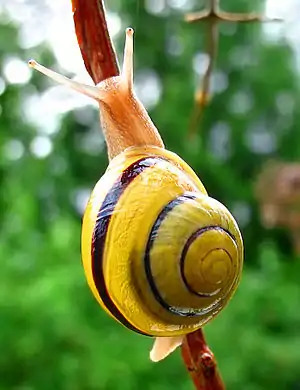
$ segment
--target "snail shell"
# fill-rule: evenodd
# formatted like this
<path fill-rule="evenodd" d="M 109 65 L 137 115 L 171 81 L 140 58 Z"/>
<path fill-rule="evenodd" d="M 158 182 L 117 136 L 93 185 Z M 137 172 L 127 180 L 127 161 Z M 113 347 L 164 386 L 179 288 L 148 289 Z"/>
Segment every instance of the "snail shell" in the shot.
<path fill-rule="evenodd" d="M 235 291 L 240 279 L 243 261 L 243 246 L 240 232 L 234 219 L 226 208 L 217 201 L 209 197 L 203 185 L 191 168 L 174 153 L 158 147 L 134 147 L 126 150 L 112 160 L 106 172 L 96 185 L 87 206 L 83 221 L 82 238 L 82 257 L 85 271 L 89 286 L 100 305 L 113 317 L 128 328 L 139 333 L 152 336 L 173 336 L 186 334 L 201 327 L 218 313 L 224 307 Z"/>

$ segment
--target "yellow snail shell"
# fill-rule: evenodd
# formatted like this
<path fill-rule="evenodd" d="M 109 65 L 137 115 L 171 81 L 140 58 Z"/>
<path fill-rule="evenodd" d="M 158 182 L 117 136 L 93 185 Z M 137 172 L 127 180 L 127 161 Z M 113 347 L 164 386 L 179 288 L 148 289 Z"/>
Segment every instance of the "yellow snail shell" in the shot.
<path fill-rule="evenodd" d="M 129 148 L 112 160 L 106 172 L 97 184 L 92 194 L 84 216 L 82 234 L 82 252 L 84 268 L 89 285 L 97 300 L 105 310 L 117 320 L 131 330 L 147 335 L 156 336 L 174 336 L 186 334 L 200 328 L 223 308 L 234 292 L 240 279 L 243 261 L 243 248 L 241 236 L 235 220 L 223 205 L 208 196 L 204 187 L 190 167 L 175 154 L 164 149 L 155 147 Z"/>

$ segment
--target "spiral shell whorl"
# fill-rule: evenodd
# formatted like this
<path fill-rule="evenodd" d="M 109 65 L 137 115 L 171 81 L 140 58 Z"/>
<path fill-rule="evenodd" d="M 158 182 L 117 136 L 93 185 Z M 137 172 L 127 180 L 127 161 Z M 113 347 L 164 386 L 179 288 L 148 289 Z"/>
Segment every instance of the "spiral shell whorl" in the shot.
<path fill-rule="evenodd" d="M 168 204 L 158 217 L 149 237 L 146 253 L 145 266 L 148 282 L 157 301 L 168 311 L 178 316 L 190 318 L 193 323 L 203 324 L 223 308 L 234 292 L 240 276 L 242 254 L 239 248 L 241 244 L 239 233 L 228 211 L 218 202 L 213 199 L 198 193 L 186 193 Z M 169 236 L 172 231 L 172 240 Z"/>
<path fill-rule="evenodd" d="M 187 289 L 200 297 L 211 297 L 217 295 L 221 290 L 224 294 L 224 286 L 229 277 L 233 278 L 237 275 L 229 275 L 237 268 L 234 263 L 238 255 L 237 246 L 234 237 L 227 231 L 221 227 L 213 226 L 208 226 L 198 230 L 190 237 L 183 250 L 181 258 L 181 274 Z"/>

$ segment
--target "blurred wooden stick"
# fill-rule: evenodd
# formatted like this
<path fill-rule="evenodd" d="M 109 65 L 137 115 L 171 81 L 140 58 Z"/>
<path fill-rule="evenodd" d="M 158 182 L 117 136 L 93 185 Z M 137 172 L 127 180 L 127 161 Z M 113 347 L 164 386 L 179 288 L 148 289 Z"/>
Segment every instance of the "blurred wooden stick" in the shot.
<path fill-rule="evenodd" d="M 181 348 L 182 352 L 182 357 L 189 372 L 195 386 L 197 390 L 225 390 L 225 386 L 219 373 L 217 367 L 217 362 L 212 352 L 207 345 L 204 336 L 203 332 L 201 329 L 186 336 L 183 344 Z"/>
<path fill-rule="evenodd" d="M 74 16 L 75 29 L 82 56 L 87 70 L 94 82 L 96 84 L 105 79 L 119 74 L 119 69 L 116 56 L 108 31 L 106 22 L 104 5 L 101 0 L 72 0 Z M 216 368 L 216 362 L 212 353 L 205 342 L 202 330 L 200 330 L 191 334 L 186 337 L 182 347 L 182 353 L 183 359 L 187 368 L 190 373 L 197 390 L 223 390 L 224 386 Z"/>
<path fill-rule="evenodd" d="M 210 98 L 210 81 L 214 66 L 215 60 L 217 55 L 218 47 L 218 27 L 216 23 L 210 23 L 208 26 L 207 47 L 208 61 L 208 65 L 204 74 L 201 85 L 197 89 L 195 95 L 195 106 L 191 116 L 190 124 L 189 129 L 189 137 L 193 137 L 196 132 L 196 128 L 202 117 L 204 108 L 206 107 L 209 102 Z"/>
<path fill-rule="evenodd" d="M 188 14 L 185 17 L 185 21 L 190 23 L 201 22 L 207 22 L 208 26 L 208 38 L 207 53 L 209 57 L 209 62 L 201 83 L 195 93 L 195 106 L 191 118 L 189 129 L 189 137 L 193 137 L 196 133 L 196 127 L 202 117 L 204 109 L 210 100 L 210 81 L 214 65 L 218 50 L 218 34 L 219 36 L 218 25 L 219 22 L 247 23 L 252 22 L 280 22 L 284 20 L 277 18 L 267 18 L 257 13 L 230 13 L 220 10 L 219 5 L 219 0 L 207 0 L 207 9 L 202 11 Z"/>

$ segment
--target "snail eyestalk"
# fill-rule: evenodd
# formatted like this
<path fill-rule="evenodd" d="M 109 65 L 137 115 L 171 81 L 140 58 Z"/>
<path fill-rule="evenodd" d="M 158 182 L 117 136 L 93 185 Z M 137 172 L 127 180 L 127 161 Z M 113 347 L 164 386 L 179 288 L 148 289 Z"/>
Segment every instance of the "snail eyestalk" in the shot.
<path fill-rule="evenodd" d="M 76 91 L 94 99 L 98 101 L 102 101 L 105 100 L 106 93 L 105 92 L 105 88 L 101 88 L 101 83 L 96 86 L 92 86 L 77 82 L 66 77 L 58 73 L 47 68 L 35 61 L 36 60 L 31 59 L 28 63 L 29 66 L 37 70 L 60 84 L 64 85 Z M 133 36 L 134 32 L 132 28 L 126 28 L 126 36 L 124 54 L 124 60 L 122 72 L 122 81 L 124 85 L 128 91 L 132 91 L 133 87 Z"/>
<path fill-rule="evenodd" d="M 127 28 L 126 31 L 126 36 L 124 52 L 124 56 L 122 72 L 122 77 L 124 81 L 124 83 L 128 89 L 128 90 L 132 90 L 133 88 L 133 38 L 134 30 L 131 28 Z"/>
<path fill-rule="evenodd" d="M 28 65 L 33 68 L 37 70 L 60 84 L 64 85 L 85 95 L 92 98 L 97 100 L 101 100 L 101 91 L 99 88 L 87 85 L 68 78 L 58 73 L 47 68 L 32 59 L 28 61 Z"/>

